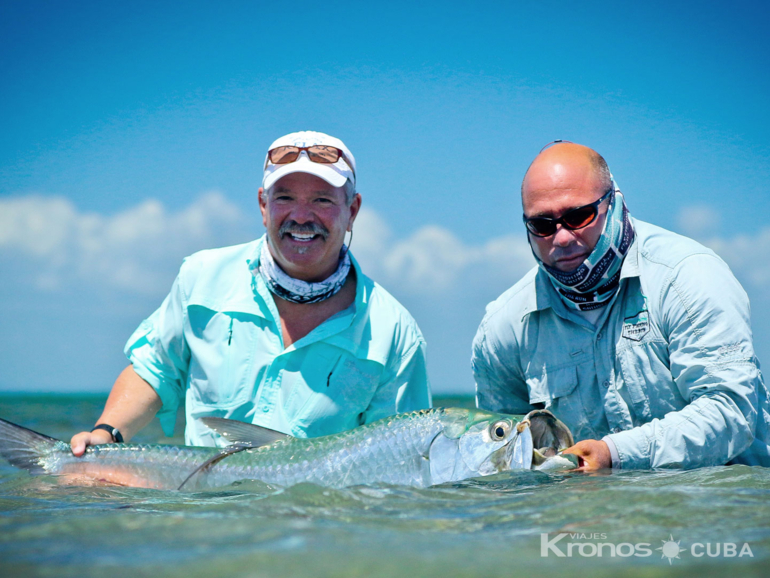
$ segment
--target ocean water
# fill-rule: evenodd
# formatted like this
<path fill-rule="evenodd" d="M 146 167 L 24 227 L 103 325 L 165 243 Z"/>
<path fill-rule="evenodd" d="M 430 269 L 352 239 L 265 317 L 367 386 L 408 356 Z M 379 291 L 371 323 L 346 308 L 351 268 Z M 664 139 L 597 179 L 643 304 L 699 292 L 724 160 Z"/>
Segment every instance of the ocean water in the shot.
<path fill-rule="evenodd" d="M 425 489 L 381 485 L 331 490 L 307 484 L 288 488 L 272 487 L 257 481 L 247 481 L 212 491 L 191 493 L 100 486 L 64 487 L 51 477 L 33 477 L 1 461 L 0 466 L 0 576 L 110 576 L 196 577 L 223 576 L 416 577 L 603 576 L 770 576 L 770 469 L 735 466 L 688 471 L 623 472 L 606 475 L 518 472 Z M 62 440 L 93 423 L 103 406 L 104 396 L 29 396 L 0 394 L 0 416 Z M 181 443 L 181 438 L 164 439 L 156 422 L 136 437 L 141 442 Z M 470 405 L 468 398 L 437 399 L 437 405 Z"/>

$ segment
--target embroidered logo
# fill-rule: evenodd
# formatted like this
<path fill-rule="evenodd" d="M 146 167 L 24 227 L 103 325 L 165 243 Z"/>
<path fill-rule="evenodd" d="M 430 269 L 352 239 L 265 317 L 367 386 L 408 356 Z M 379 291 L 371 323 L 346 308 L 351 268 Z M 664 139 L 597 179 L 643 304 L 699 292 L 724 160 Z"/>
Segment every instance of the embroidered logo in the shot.
<path fill-rule="evenodd" d="M 648 316 L 648 311 L 645 309 L 635 315 L 625 318 L 622 331 L 622 337 L 638 342 L 641 341 L 650 330 L 650 326 Z"/>

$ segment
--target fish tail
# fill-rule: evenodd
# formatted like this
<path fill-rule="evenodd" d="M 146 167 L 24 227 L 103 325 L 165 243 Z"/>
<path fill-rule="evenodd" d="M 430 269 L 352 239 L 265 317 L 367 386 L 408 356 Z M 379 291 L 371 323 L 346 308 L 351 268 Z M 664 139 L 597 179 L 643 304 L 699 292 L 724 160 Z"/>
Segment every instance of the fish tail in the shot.
<path fill-rule="evenodd" d="M 0 419 L 0 455 L 13 465 L 19 468 L 28 470 L 31 474 L 46 474 L 43 464 L 43 458 L 52 452 L 58 440 L 2 419 Z"/>

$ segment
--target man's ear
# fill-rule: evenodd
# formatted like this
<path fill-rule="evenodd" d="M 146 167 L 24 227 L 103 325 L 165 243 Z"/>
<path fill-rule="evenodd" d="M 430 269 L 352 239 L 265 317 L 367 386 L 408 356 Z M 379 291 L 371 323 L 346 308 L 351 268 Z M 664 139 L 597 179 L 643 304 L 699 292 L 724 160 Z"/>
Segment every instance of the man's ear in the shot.
<path fill-rule="evenodd" d="M 260 209 L 262 216 L 263 225 L 267 228 L 267 195 L 261 186 L 258 190 L 258 201 Z"/>
<path fill-rule="evenodd" d="M 352 231 L 353 224 L 360 210 L 362 201 L 361 195 L 357 192 L 350 206 L 350 211 L 351 211 L 347 229 L 348 233 Z"/>

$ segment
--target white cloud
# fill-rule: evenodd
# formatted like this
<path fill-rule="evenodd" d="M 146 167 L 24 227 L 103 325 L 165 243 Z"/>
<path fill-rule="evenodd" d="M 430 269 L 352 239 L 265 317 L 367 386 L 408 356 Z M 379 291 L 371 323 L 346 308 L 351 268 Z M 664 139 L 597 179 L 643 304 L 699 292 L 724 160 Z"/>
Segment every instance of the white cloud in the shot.
<path fill-rule="evenodd" d="M 713 237 L 702 241 L 705 245 L 711 248 L 726 261 L 740 281 L 750 283 L 758 288 L 765 289 L 770 282 L 770 228 L 765 228 L 753 235 L 740 235 L 730 238 Z"/>
<path fill-rule="evenodd" d="M 721 216 L 715 208 L 707 205 L 695 205 L 681 208 L 677 216 L 677 221 L 680 231 L 689 236 L 698 238 L 710 234 L 719 227 L 721 220 Z"/>
<path fill-rule="evenodd" d="M 512 235 L 494 238 L 480 245 L 466 244 L 448 229 L 432 224 L 423 226 L 404 239 L 395 239 L 388 225 L 374 212 L 363 208 L 355 225 L 356 236 L 351 247 L 366 273 L 402 294 L 433 295 L 451 291 L 459 285 L 466 283 L 467 276 L 484 277 L 497 282 L 512 284 L 535 264 L 525 238 Z"/>
<path fill-rule="evenodd" d="M 115 215 L 107 216 L 94 213 L 81 213 L 67 198 L 32 196 L 0 200 L 0 255 L 11 258 L 20 257 L 16 262 L 26 264 L 33 272 L 32 277 L 39 288 L 52 290 L 73 282 L 111 289 L 117 288 L 138 294 L 155 294 L 168 288 L 169 280 L 185 255 L 203 248 L 248 240 L 250 231 L 243 213 L 219 192 L 208 192 L 179 212 L 168 212 L 158 200 L 149 200 Z"/>

